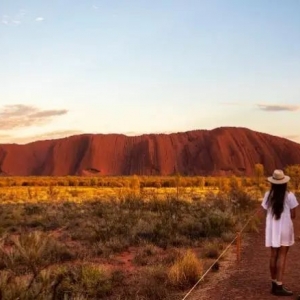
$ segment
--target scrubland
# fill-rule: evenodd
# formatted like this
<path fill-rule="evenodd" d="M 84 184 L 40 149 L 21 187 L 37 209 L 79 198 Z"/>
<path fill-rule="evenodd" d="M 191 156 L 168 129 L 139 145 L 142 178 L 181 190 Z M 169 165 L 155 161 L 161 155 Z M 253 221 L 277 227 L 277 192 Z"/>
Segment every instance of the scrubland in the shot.
<path fill-rule="evenodd" d="M 213 179 L 216 184 L 208 184 L 207 179 L 197 178 L 184 178 L 177 176 L 173 178 L 143 178 L 135 176 L 126 178 L 57 178 L 0 178 L 0 299 L 140 299 L 181 299 L 185 292 L 192 287 L 211 263 L 230 242 L 259 204 L 258 200 L 265 186 L 263 182 L 251 182 L 252 179 Z M 258 219 L 254 218 L 247 230 L 257 230 Z"/>

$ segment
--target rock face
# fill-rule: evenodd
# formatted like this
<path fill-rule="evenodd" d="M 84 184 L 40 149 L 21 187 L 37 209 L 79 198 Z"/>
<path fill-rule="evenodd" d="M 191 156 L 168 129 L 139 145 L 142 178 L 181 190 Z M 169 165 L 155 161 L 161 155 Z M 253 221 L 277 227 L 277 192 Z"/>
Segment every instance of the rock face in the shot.
<path fill-rule="evenodd" d="M 171 175 L 177 172 L 183 175 L 224 175 L 228 174 L 245 175 L 253 175 L 255 163 L 261 163 L 265 166 L 265 170 L 270 173 L 276 168 L 283 168 L 289 164 L 300 164 L 300 144 L 281 138 L 243 128 L 224 127 L 211 130 L 200 130 L 170 134 L 153 134 L 131 137 L 119 134 L 84 134 L 55 140 L 39 141 L 24 145 L 10 144 L 0 145 L 0 174 L 21 176 L 34 175 L 61 176 L 68 175 L 130 175 L 134 174 L 141 175 Z"/>

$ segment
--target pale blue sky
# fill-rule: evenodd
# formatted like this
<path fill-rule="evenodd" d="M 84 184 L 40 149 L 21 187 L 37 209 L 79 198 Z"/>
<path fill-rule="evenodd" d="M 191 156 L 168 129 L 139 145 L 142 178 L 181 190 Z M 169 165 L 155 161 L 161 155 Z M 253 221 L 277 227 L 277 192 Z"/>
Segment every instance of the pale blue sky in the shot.
<path fill-rule="evenodd" d="M 290 138 L 300 142 L 300 0 L 199 0 L 165 1 L 67 0 L 0 0 L 0 142 L 25 142 L 36 139 L 57 137 L 81 132 L 96 133 L 117 133 L 134 134 L 184 131 L 198 129 L 210 129 L 221 126 L 239 126 Z"/>

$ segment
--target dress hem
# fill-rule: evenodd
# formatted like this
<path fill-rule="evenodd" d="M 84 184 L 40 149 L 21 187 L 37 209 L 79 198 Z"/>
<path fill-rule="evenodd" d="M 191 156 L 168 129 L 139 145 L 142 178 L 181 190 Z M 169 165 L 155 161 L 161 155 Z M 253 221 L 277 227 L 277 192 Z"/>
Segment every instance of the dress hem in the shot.
<path fill-rule="evenodd" d="M 270 247 L 274 248 L 287 247 L 293 246 L 295 243 L 295 242 L 292 243 L 288 245 L 284 244 L 282 244 L 279 246 L 265 245 L 265 247 L 270 248 Z"/>

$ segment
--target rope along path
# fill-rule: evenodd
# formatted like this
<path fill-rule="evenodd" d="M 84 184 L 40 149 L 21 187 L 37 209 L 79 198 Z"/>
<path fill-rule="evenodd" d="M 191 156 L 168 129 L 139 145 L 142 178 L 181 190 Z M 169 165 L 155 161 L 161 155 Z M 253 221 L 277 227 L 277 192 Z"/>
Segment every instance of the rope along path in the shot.
<path fill-rule="evenodd" d="M 245 230 L 249 223 L 254 217 L 258 212 L 260 209 L 259 207 L 254 213 L 248 220 L 242 228 L 236 235 L 234 238 L 226 248 L 219 256 L 214 262 L 200 278 L 196 283 L 189 291 L 184 297 L 182 300 L 185 300 L 205 277 L 210 271 L 214 266 L 223 256 L 235 242 L 239 238 L 241 233 Z"/>

